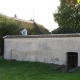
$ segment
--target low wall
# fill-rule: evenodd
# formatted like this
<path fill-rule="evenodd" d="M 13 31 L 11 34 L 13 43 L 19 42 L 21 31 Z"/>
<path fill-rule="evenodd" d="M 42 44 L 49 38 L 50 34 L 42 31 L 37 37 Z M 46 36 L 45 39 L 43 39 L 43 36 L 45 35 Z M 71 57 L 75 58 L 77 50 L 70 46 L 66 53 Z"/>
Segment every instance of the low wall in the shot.
<path fill-rule="evenodd" d="M 62 64 L 66 65 L 67 58 L 66 55 L 67 57 L 67 52 L 77 52 L 78 54 L 78 66 L 80 66 L 80 37 L 78 36 L 75 37 L 74 35 L 72 36 L 73 35 L 66 36 L 62 35 L 64 36 L 59 35 L 61 36 L 56 36 L 52 35 L 54 36 L 51 35 L 51 37 L 49 36 L 50 37 L 46 36 L 48 37 L 44 36 L 31 36 L 33 37 L 29 36 L 10 36 L 4 37 L 4 58 L 7 59 L 15 59 L 19 61 L 32 61 L 36 62 L 34 61 L 40 62 L 53 63 L 62 65 Z"/>

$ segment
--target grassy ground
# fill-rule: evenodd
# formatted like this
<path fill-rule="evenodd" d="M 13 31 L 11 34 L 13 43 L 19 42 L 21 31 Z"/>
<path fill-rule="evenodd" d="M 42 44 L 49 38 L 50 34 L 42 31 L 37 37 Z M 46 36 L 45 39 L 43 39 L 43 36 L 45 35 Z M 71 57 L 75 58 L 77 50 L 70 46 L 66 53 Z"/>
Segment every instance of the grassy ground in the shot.
<path fill-rule="evenodd" d="M 25 62 L 13 61 L 3 60 L 1 57 L 0 59 L 0 80 L 80 80 L 80 71 L 76 71 L 72 73 L 66 72 L 68 73 L 57 72 L 52 70 L 55 65 L 51 64 L 42 63 L 34 62 Z"/>

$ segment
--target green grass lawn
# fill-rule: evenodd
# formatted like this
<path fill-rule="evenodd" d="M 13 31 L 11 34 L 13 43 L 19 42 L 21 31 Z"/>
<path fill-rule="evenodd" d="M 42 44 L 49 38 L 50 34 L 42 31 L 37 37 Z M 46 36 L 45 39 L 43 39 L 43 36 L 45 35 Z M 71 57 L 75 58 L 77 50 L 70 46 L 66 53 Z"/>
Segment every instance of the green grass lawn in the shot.
<path fill-rule="evenodd" d="M 73 73 L 67 72 L 66 73 L 54 71 L 51 69 L 53 69 L 55 65 L 51 64 L 44 63 L 34 62 L 27 62 L 13 61 L 5 60 L 0 58 L 0 80 L 80 80 L 80 69 L 79 71 L 71 72 Z"/>

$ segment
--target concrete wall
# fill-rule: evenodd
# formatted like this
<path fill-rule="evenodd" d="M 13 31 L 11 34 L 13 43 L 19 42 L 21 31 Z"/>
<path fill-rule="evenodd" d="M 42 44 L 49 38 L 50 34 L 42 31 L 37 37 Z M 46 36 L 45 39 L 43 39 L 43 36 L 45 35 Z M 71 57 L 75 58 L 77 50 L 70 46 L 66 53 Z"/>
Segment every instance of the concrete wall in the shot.
<path fill-rule="evenodd" d="M 7 59 L 15 59 L 21 61 L 36 61 L 41 62 L 52 63 L 59 64 L 63 65 L 62 64 L 66 65 L 67 58 L 67 54 L 65 53 L 70 52 L 77 52 L 78 54 L 78 66 L 80 66 L 80 37 L 63 37 L 61 38 L 7 38 L 9 39 L 5 38 L 4 41 L 4 58 Z"/>

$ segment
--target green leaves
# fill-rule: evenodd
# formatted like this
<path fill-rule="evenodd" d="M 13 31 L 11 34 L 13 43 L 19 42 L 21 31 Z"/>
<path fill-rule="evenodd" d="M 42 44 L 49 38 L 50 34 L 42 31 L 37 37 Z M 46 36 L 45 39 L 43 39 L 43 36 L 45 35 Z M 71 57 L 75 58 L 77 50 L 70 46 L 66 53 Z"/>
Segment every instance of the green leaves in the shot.
<path fill-rule="evenodd" d="M 6 35 L 16 35 L 17 33 L 17 36 L 20 32 L 19 31 L 19 25 L 12 19 L 10 19 L 4 16 L 5 15 L 0 15 L 0 36 L 2 36 L 2 37 Z"/>
<path fill-rule="evenodd" d="M 65 30 L 65 28 L 63 27 L 65 27 L 71 30 L 72 32 L 69 33 L 77 33 L 75 32 L 79 33 L 80 31 L 77 29 L 80 29 L 80 25 L 79 27 L 80 23 L 80 6 L 79 4 L 76 8 L 77 1 L 76 3 L 76 0 L 74 0 L 74 3 L 71 3 L 71 0 L 68 0 L 67 4 L 66 2 L 65 4 L 65 0 L 60 0 L 60 2 L 61 2 L 59 7 L 57 13 L 53 13 L 55 14 L 53 15 L 56 22 L 58 23 L 59 27 L 61 27 L 61 29 L 64 28 L 63 30 Z M 59 28 L 57 31 L 60 30 Z M 64 33 L 64 31 L 61 32 Z M 68 32 L 67 30 L 66 34 Z"/>
<path fill-rule="evenodd" d="M 0 54 L 3 54 L 4 49 L 3 51 L 4 47 L 4 45 L 3 36 L 10 35 L 16 35 L 20 34 L 19 24 L 14 21 L 14 20 L 9 18 L 9 17 L 4 16 L 6 15 L 1 15 L 0 13 L 0 47 L 1 51 Z"/>
<path fill-rule="evenodd" d="M 80 5 L 80 0 L 78 0 L 77 1 Z"/>

